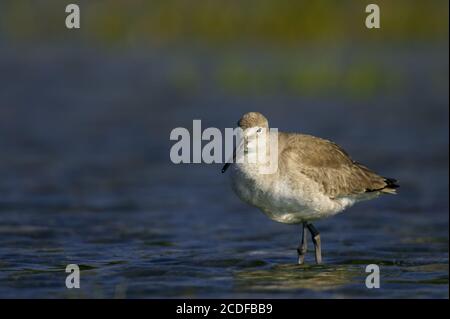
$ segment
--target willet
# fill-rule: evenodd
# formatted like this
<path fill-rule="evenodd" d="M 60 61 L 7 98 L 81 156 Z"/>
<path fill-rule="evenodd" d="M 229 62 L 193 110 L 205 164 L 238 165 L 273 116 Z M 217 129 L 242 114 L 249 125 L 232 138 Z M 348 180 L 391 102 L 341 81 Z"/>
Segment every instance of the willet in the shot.
<path fill-rule="evenodd" d="M 381 194 L 396 194 L 397 183 L 395 179 L 387 178 L 381 176 L 354 160 L 338 145 L 330 141 L 309 135 L 293 133 L 275 132 L 270 132 L 267 119 L 261 113 L 251 112 L 243 115 L 238 124 L 243 131 L 242 146 L 246 155 L 257 152 L 256 144 L 249 141 L 255 138 L 268 138 L 275 133 L 278 143 L 278 166 L 275 172 L 268 174 L 262 174 L 258 167 L 262 163 L 245 161 L 235 163 L 232 175 L 232 184 L 234 190 L 241 200 L 258 208 L 270 218 L 278 222 L 290 224 L 302 224 L 302 233 L 301 240 L 298 250 L 298 263 L 303 265 L 305 255 L 307 251 L 307 229 L 311 234 L 315 249 L 315 257 L 317 265 L 322 262 L 320 234 L 311 222 L 320 219 L 334 215 L 360 201 L 374 198 Z M 223 174 L 230 165 L 230 161 L 222 169 Z M 236 149 L 232 158 L 236 159 Z"/>

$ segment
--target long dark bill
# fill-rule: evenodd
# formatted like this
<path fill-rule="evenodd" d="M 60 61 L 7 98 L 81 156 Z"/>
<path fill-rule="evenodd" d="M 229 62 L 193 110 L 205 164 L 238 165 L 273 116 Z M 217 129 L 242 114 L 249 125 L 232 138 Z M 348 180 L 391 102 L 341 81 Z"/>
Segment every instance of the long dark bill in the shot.
<path fill-rule="evenodd" d="M 236 146 L 233 151 L 232 159 L 230 159 L 226 162 L 221 171 L 223 173 L 225 173 L 227 169 L 228 169 L 230 165 L 236 161 Z"/>

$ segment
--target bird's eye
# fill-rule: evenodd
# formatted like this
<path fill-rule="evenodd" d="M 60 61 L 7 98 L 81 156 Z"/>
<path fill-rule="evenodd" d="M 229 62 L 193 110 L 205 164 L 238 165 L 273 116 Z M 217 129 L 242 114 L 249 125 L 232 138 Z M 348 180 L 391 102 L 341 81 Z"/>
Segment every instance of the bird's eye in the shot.
<path fill-rule="evenodd" d="M 258 128 L 257 133 L 261 133 L 262 129 L 263 128 Z"/>

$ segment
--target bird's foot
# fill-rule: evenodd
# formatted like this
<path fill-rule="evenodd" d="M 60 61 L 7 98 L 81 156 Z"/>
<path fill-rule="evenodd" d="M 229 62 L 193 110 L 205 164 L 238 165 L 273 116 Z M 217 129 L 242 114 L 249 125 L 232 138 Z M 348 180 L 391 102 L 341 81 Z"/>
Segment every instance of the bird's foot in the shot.
<path fill-rule="evenodd" d="M 306 253 L 306 249 L 304 249 L 301 247 L 300 246 L 297 250 L 298 254 L 298 264 L 300 265 L 304 264 L 304 261 Z"/>
<path fill-rule="evenodd" d="M 313 237 L 313 242 L 315 246 L 315 254 L 316 264 L 322 264 L 321 244 L 320 236 L 319 234 Z"/>
<path fill-rule="evenodd" d="M 320 235 L 320 234 L 314 226 L 310 223 L 309 223 L 306 225 L 309 230 L 311 234 L 315 249 L 315 254 L 316 264 L 322 264 L 321 244 Z"/>

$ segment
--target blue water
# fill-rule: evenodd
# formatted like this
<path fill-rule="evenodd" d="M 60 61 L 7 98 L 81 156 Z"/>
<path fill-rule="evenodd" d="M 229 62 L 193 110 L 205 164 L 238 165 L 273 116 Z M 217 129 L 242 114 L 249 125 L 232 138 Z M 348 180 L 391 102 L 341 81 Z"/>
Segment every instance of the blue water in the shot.
<path fill-rule="evenodd" d="M 339 65 L 345 69 L 351 66 L 355 58 L 381 67 L 378 85 L 346 88 L 338 82 L 335 87 L 316 91 L 310 87 L 294 89 L 279 79 L 267 82 L 264 77 L 257 86 L 228 87 L 217 79 L 227 54 L 189 51 L 168 52 L 146 49 L 129 52 L 108 52 L 98 49 L 45 48 L 26 50 L 4 49 L 0 50 L 0 298 L 65 298 L 249 297 L 298 298 L 448 298 L 448 216 L 448 48 L 361 50 L 342 55 Z M 172 165 L 169 158 L 171 128 L 180 126 L 191 128 L 193 119 L 201 119 L 203 127 L 232 127 L 243 112 L 262 111 L 279 130 L 299 131 L 332 139 L 344 147 L 354 158 L 386 176 L 397 178 L 402 184 L 398 194 L 359 204 L 339 215 L 315 224 L 321 233 L 324 265 L 315 266 L 311 249 L 305 266 L 296 265 L 296 249 L 300 236 L 300 227 L 275 223 L 255 209 L 240 202 L 230 188 L 228 174 L 222 175 L 219 164 Z M 279 66 L 276 61 L 294 59 L 278 53 L 237 52 L 238 59 L 256 70 L 263 70 L 270 80 Z M 81 266 L 81 289 L 65 288 L 65 266 L 72 262 Z M 369 264 L 380 265 L 381 289 L 367 289 L 365 267 Z M 297 62 L 306 67 L 315 50 L 299 56 Z"/>

